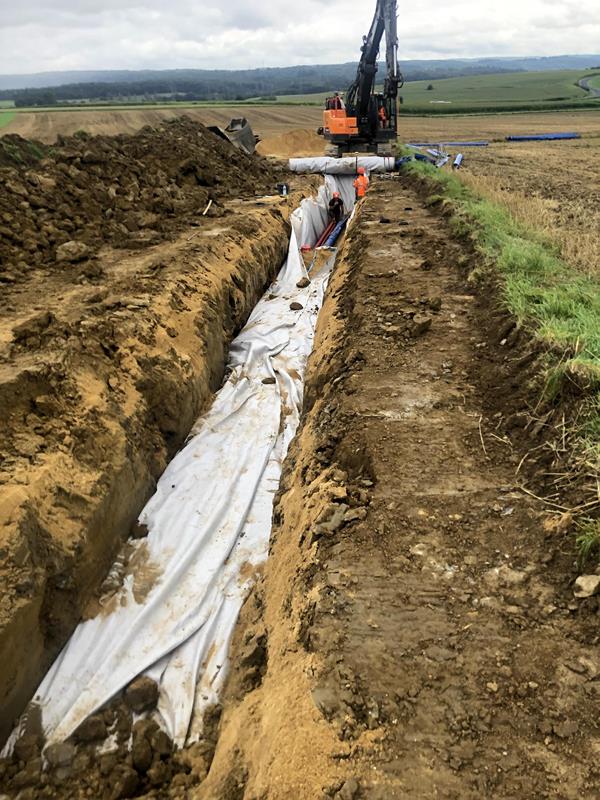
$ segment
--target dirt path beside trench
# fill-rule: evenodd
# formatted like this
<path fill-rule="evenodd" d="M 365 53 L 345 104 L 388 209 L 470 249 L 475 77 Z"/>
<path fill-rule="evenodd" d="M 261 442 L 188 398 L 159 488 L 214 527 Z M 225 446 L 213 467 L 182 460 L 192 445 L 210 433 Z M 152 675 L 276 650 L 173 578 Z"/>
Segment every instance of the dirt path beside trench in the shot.
<path fill-rule="evenodd" d="M 266 575 L 243 611 L 216 753 L 207 779 L 194 798 L 334 798 L 479 800 L 483 798 L 597 798 L 599 737 L 597 715 L 600 667 L 596 599 L 573 600 L 573 538 L 557 516 L 520 489 L 515 474 L 524 452 L 535 446 L 514 420 L 524 409 L 522 379 L 514 368 L 523 359 L 522 344 L 502 333 L 490 298 L 477 295 L 467 282 L 464 249 L 449 237 L 443 220 L 399 180 L 378 180 L 349 236 L 322 313 L 307 388 L 307 415 L 287 463 Z"/>

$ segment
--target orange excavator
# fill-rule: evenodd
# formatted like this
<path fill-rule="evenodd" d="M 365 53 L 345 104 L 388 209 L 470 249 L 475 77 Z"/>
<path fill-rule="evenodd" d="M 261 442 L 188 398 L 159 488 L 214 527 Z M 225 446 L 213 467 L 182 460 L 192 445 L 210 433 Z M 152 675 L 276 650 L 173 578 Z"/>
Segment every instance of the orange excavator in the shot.
<path fill-rule="evenodd" d="M 403 84 L 403 78 L 398 68 L 397 9 L 396 0 L 377 0 L 376 10 L 368 35 L 363 37 L 360 60 L 355 80 L 346 91 L 344 100 L 337 94 L 327 99 L 323 119 L 323 127 L 317 130 L 329 143 L 326 149 L 327 155 L 340 156 L 345 153 L 364 152 L 386 155 L 391 153 L 397 137 L 397 113 L 398 91 Z M 386 40 L 386 75 L 381 93 L 375 91 L 375 81 L 378 68 L 378 55 L 381 42 L 384 32 Z"/>

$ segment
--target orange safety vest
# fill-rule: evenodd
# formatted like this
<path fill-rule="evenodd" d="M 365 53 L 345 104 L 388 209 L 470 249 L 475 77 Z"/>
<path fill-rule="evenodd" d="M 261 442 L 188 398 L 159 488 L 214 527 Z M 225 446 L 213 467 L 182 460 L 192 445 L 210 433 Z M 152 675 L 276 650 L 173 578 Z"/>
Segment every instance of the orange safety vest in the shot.
<path fill-rule="evenodd" d="M 366 175 L 360 174 L 356 179 L 353 184 L 356 191 L 358 197 L 361 198 L 365 196 L 367 189 L 369 185 L 369 180 Z"/>

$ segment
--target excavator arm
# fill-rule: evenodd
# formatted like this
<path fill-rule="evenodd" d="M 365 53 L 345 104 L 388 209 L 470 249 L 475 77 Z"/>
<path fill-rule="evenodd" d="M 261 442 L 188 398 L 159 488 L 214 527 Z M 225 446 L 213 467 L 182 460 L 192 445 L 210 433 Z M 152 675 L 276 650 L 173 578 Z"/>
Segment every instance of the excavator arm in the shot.
<path fill-rule="evenodd" d="M 371 96 L 373 92 L 378 65 L 377 63 L 381 42 L 384 32 L 386 36 L 386 65 L 387 69 L 383 93 L 385 97 L 397 97 L 398 87 L 402 81 L 397 62 L 398 43 L 397 32 L 397 7 L 396 0 L 377 0 L 377 5 L 368 35 L 364 37 L 356 78 L 346 92 L 346 106 L 355 112 L 358 117 L 365 117 L 368 113 Z"/>
<path fill-rule="evenodd" d="M 368 33 L 363 39 L 360 58 L 355 79 L 346 91 L 344 108 L 338 95 L 327 99 L 323 128 L 319 129 L 331 144 L 329 151 L 335 154 L 358 151 L 390 152 L 396 137 L 396 102 L 399 88 L 403 81 L 398 67 L 397 0 L 376 0 L 376 10 Z M 378 69 L 378 58 L 383 34 L 386 38 L 386 74 L 382 92 L 375 93 L 376 76 Z"/>

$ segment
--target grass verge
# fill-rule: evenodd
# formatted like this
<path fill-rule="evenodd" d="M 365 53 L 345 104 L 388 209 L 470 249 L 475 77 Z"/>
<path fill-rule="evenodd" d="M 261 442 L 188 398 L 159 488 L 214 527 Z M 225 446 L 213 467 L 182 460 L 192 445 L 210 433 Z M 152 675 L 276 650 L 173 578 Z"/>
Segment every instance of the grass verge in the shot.
<path fill-rule="evenodd" d="M 15 111 L 0 111 L 0 129 L 8 124 L 14 119 L 15 115 Z"/>
<path fill-rule="evenodd" d="M 408 171 L 426 181 L 432 192 L 432 200 L 439 200 L 451 210 L 451 224 L 457 234 L 468 237 L 483 260 L 484 269 L 491 270 L 497 276 L 503 303 L 521 326 L 526 326 L 545 348 L 544 401 L 556 404 L 564 397 L 577 397 L 577 413 L 572 415 L 569 435 L 571 468 L 592 480 L 594 487 L 600 486 L 600 280 L 595 274 L 586 274 L 574 269 L 561 257 L 558 245 L 543 233 L 516 220 L 507 209 L 477 195 L 463 183 L 457 175 L 440 171 L 423 162 L 411 162 L 405 167 Z M 598 522 L 583 516 L 577 539 L 580 556 L 584 560 L 600 551 L 600 528 Z M 579 508 L 587 513 L 600 505 L 597 489 L 595 499 Z"/>

